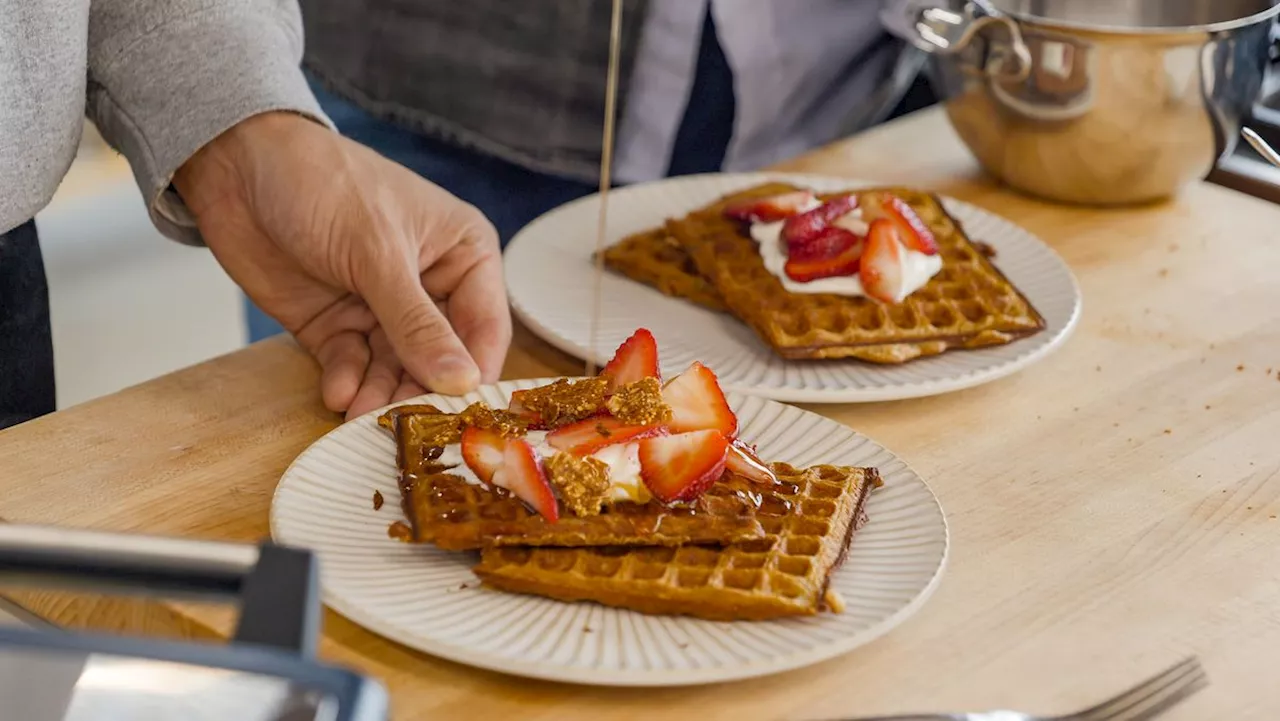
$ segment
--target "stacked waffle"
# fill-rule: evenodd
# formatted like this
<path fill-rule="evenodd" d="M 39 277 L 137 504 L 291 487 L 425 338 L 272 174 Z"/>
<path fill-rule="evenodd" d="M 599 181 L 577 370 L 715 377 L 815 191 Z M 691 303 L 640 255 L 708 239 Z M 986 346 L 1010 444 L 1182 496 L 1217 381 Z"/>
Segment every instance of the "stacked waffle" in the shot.
<path fill-rule="evenodd" d="M 699 364 L 663 385 L 657 379 L 657 351 L 651 335 L 642 330 L 626 342 L 598 378 L 567 380 L 516 394 L 506 410 L 476 404 L 454 415 L 423 405 L 394 407 L 378 420 L 395 435 L 402 505 L 409 527 L 402 540 L 458 551 L 480 551 L 475 573 L 490 588 L 572 601 L 592 601 L 647 613 L 687 615 L 714 620 L 750 620 L 812 614 L 838 606 L 827 586 L 859 523 L 868 493 L 881 482 L 875 469 L 825 465 L 805 468 L 759 461 L 751 447 L 737 439 L 737 422 L 711 372 Z"/>
<path fill-rule="evenodd" d="M 752 328 L 775 353 L 787 359 L 853 358 L 876 363 L 899 363 L 952 350 L 1004 344 L 1043 330 L 1045 320 L 991 261 L 989 249 L 971 241 L 934 195 L 901 188 L 860 190 L 818 195 L 785 183 L 765 183 L 728 196 L 656 228 L 626 238 L 603 252 L 606 266 L 623 276 L 709 309 L 728 312 Z M 823 279 L 843 276 L 862 279 L 862 293 L 800 291 L 816 279 L 811 271 L 797 283 L 786 283 L 779 268 L 767 268 L 761 243 L 752 237 L 752 220 L 778 220 L 802 214 L 822 216 L 823 209 L 772 206 L 775 217 L 751 216 L 751 205 L 785 201 L 809 194 L 815 205 L 845 200 L 855 216 L 873 205 L 870 198 L 900 199 L 906 222 L 899 225 L 907 233 L 922 232 L 942 266 L 923 285 L 901 298 L 891 294 L 878 298 L 867 290 L 868 258 L 856 258 L 864 245 L 869 253 L 872 239 L 861 219 L 847 237 L 854 248 L 843 248 L 829 241 L 846 230 L 810 224 L 808 229 L 833 233 L 823 239 L 833 261 Z M 826 222 L 839 227 L 839 219 L 827 217 Z M 890 266 L 887 275 L 903 272 Z"/>

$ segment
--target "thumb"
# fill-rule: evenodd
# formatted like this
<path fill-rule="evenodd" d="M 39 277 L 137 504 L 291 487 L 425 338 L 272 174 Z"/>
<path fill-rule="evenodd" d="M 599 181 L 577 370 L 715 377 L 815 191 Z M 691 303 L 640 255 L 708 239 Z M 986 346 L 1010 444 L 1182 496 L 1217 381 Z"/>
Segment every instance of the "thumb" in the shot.
<path fill-rule="evenodd" d="M 427 294 L 418 275 L 407 264 L 393 263 L 374 270 L 372 281 L 362 293 L 403 365 L 413 378 L 431 391 L 451 395 L 460 395 L 475 389 L 480 380 L 479 368 L 447 320 Z"/>

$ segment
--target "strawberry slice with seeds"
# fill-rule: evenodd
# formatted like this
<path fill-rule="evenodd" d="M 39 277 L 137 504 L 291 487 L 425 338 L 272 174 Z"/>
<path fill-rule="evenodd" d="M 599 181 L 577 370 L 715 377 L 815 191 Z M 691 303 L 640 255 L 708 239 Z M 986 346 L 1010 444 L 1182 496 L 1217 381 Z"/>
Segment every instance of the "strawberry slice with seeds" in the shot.
<path fill-rule="evenodd" d="M 847 214 L 858 206 L 858 198 L 853 195 L 846 195 L 831 200 L 812 210 L 788 218 L 781 229 L 781 237 L 788 247 L 789 252 L 793 252 L 799 246 L 804 246 L 826 229 L 838 218 Z"/>
<path fill-rule="evenodd" d="M 492 483 L 509 491 L 550 523 L 557 523 L 559 516 L 558 504 L 546 475 L 542 462 L 533 446 L 523 439 L 506 439 L 502 465 L 492 475 Z"/>
<path fill-rule="evenodd" d="M 638 448 L 642 480 L 654 496 L 665 502 L 693 500 L 719 479 L 724 472 L 729 445 L 724 435 L 716 430 L 700 430 L 675 435 L 650 438 L 641 441 Z"/>
<path fill-rule="evenodd" d="M 496 471 L 502 466 L 507 440 L 497 431 L 468 426 L 464 430 L 461 437 L 461 453 L 465 464 L 484 484 L 491 484 Z"/>
<path fill-rule="evenodd" d="M 584 420 L 558 428 L 547 435 L 546 440 L 553 448 L 580 456 L 588 455 L 606 446 L 633 441 L 648 437 L 667 434 L 666 428 L 661 425 L 633 426 L 624 424 L 615 418 L 607 416 L 600 416 Z"/>
<path fill-rule="evenodd" d="M 928 255 L 938 254 L 938 246 L 934 234 L 907 202 L 892 193 L 874 192 L 865 194 L 862 202 L 864 218 L 871 222 L 882 219 L 892 222 L 897 229 L 899 238 L 906 248 Z"/>
<path fill-rule="evenodd" d="M 685 372 L 673 379 L 664 386 L 662 392 L 663 399 L 672 410 L 672 418 L 666 425 L 674 434 L 698 430 L 716 430 L 726 437 L 731 437 L 736 433 L 738 421 L 727 401 L 715 375 L 710 369 L 695 361 Z"/>
<path fill-rule="evenodd" d="M 610 394 L 620 387 L 649 377 L 660 378 L 658 350 L 655 338 L 649 330 L 640 328 L 621 344 L 610 361 L 601 369 L 601 375 L 610 377 L 610 383 L 605 394 Z"/>
<path fill-rule="evenodd" d="M 752 447 L 739 439 L 733 439 L 729 445 L 726 460 L 726 470 L 756 483 L 769 484 L 777 484 L 777 475 L 760 460 Z"/>
<path fill-rule="evenodd" d="M 784 266 L 784 271 L 789 278 L 798 282 L 808 282 L 822 278 L 853 275 L 858 274 L 865 244 L 864 240 L 844 228 L 828 227 L 806 246 L 802 253 L 790 255 Z"/>
<path fill-rule="evenodd" d="M 791 260 L 821 260 L 833 258 L 848 249 L 851 244 L 859 240 L 857 236 L 844 229 L 833 227 L 824 229 L 804 244 L 791 247 L 788 256 Z"/>
<path fill-rule="evenodd" d="M 860 278 L 865 294 L 884 302 L 893 303 L 900 301 L 904 284 L 902 261 L 903 248 L 899 241 L 897 227 L 892 221 L 882 218 L 872 222 L 865 250 L 860 264 Z"/>
<path fill-rule="evenodd" d="M 764 198 L 748 199 L 727 205 L 722 211 L 725 217 L 746 222 L 759 222 L 766 223 L 779 221 L 799 213 L 814 201 L 814 195 L 808 191 L 794 191 Z"/>

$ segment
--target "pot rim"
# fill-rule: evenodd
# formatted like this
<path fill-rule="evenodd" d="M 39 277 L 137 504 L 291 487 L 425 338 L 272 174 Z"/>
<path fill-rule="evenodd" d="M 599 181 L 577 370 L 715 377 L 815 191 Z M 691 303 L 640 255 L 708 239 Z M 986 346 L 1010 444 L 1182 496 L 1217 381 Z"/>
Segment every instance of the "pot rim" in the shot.
<path fill-rule="evenodd" d="M 1280 1 L 1266 9 L 1244 17 L 1200 25 L 1184 26 L 1166 26 L 1132 27 L 1125 26 L 1092 24 L 1074 21 L 1060 20 L 997 8 L 1000 13 L 1021 23 L 1052 29 L 1074 31 L 1115 36 L 1139 36 L 1143 37 L 1177 35 L 1194 35 L 1222 33 L 1266 22 L 1280 15 Z"/>

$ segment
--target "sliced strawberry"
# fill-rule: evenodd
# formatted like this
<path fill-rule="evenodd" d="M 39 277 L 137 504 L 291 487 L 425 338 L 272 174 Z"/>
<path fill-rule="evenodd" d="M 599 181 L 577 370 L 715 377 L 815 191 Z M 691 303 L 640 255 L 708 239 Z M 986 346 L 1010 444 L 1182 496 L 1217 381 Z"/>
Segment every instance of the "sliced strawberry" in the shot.
<path fill-rule="evenodd" d="M 736 433 L 738 421 L 727 401 L 714 373 L 696 360 L 686 371 L 665 385 L 662 392 L 663 399 L 672 410 L 672 418 L 666 425 L 674 434 L 698 430 L 715 430 L 730 438 Z"/>
<path fill-rule="evenodd" d="M 601 369 L 601 375 L 610 376 L 610 384 L 606 391 L 607 395 L 620 387 L 650 377 L 659 378 L 658 348 L 655 339 L 649 330 L 641 328 L 621 344 L 610 361 Z"/>
<path fill-rule="evenodd" d="M 461 451 L 464 463 L 483 483 L 491 484 L 495 471 L 502 466 L 507 440 L 498 431 L 469 426 L 464 429 L 461 438 Z"/>
<path fill-rule="evenodd" d="M 734 439 L 729 446 L 726 461 L 726 470 L 755 482 L 766 484 L 777 484 L 777 478 L 773 471 L 760 460 L 752 447 L 738 439 Z"/>
<path fill-rule="evenodd" d="M 789 256 L 783 270 L 789 278 L 798 282 L 806 282 L 829 277 L 856 275 L 859 271 L 859 267 L 865 244 L 863 239 L 842 228 L 830 227 L 821 232 L 817 239 L 812 241 L 803 254 Z"/>
<path fill-rule="evenodd" d="M 722 212 L 728 218 L 748 222 L 775 222 L 797 214 L 814 201 L 814 195 L 808 191 L 795 191 L 769 197 L 745 200 L 726 206 Z"/>
<path fill-rule="evenodd" d="M 857 235 L 865 238 L 869 230 L 868 222 L 862 217 L 861 213 L 854 211 L 841 216 L 832 222 L 831 226 L 845 229 Z"/>
<path fill-rule="evenodd" d="M 847 195 L 833 199 L 814 209 L 788 218 L 781 229 L 781 238 L 786 243 L 789 250 L 806 244 L 831 225 L 832 222 L 856 208 L 858 203 L 857 196 Z"/>
<path fill-rule="evenodd" d="M 526 391 L 522 390 L 517 390 L 512 392 L 508 407 L 509 411 L 520 416 L 526 420 L 529 430 L 546 430 L 546 425 L 539 413 L 525 408 L 521 400 Z"/>
<path fill-rule="evenodd" d="M 794 246 L 789 249 L 788 258 L 792 260 L 822 260 L 834 258 L 845 251 L 851 245 L 860 240 L 857 236 L 844 229 L 830 227 L 824 229 L 806 243 Z"/>
<path fill-rule="evenodd" d="M 872 222 L 866 247 L 861 261 L 860 278 L 864 290 L 869 296 L 888 303 L 898 302 L 904 283 L 902 268 L 902 247 L 898 239 L 897 226 L 891 221 L 881 218 Z"/>
<path fill-rule="evenodd" d="M 492 483 L 508 490 L 551 523 L 555 523 L 559 516 L 558 504 L 551 488 L 541 461 L 534 448 L 526 440 L 518 439 L 507 439 L 502 464 L 493 475 Z"/>
<path fill-rule="evenodd" d="M 862 201 L 864 218 L 871 222 L 880 219 L 889 220 L 896 226 L 900 240 L 907 248 L 928 255 L 935 255 L 938 251 L 936 238 L 927 225 L 904 200 L 890 193 L 866 193 Z"/>
<path fill-rule="evenodd" d="M 601 416 L 587 419 L 558 428 L 547 435 L 546 440 L 553 448 L 580 456 L 588 455 L 604 447 L 648 437 L 667 434 L 666 428 L 661 425 L 633 426 L 624 424 L 615 418 L 607 416 Z"/>
<path fill-rule="evenodd" d="M 665 502 L 693 500 L 721 477 L 724 472 L 729 445 L 724 435 L 715 430 L 701 430 L 691 432 L 642 440 L 638 446 L 642 480 L 655 497 Z"/>

